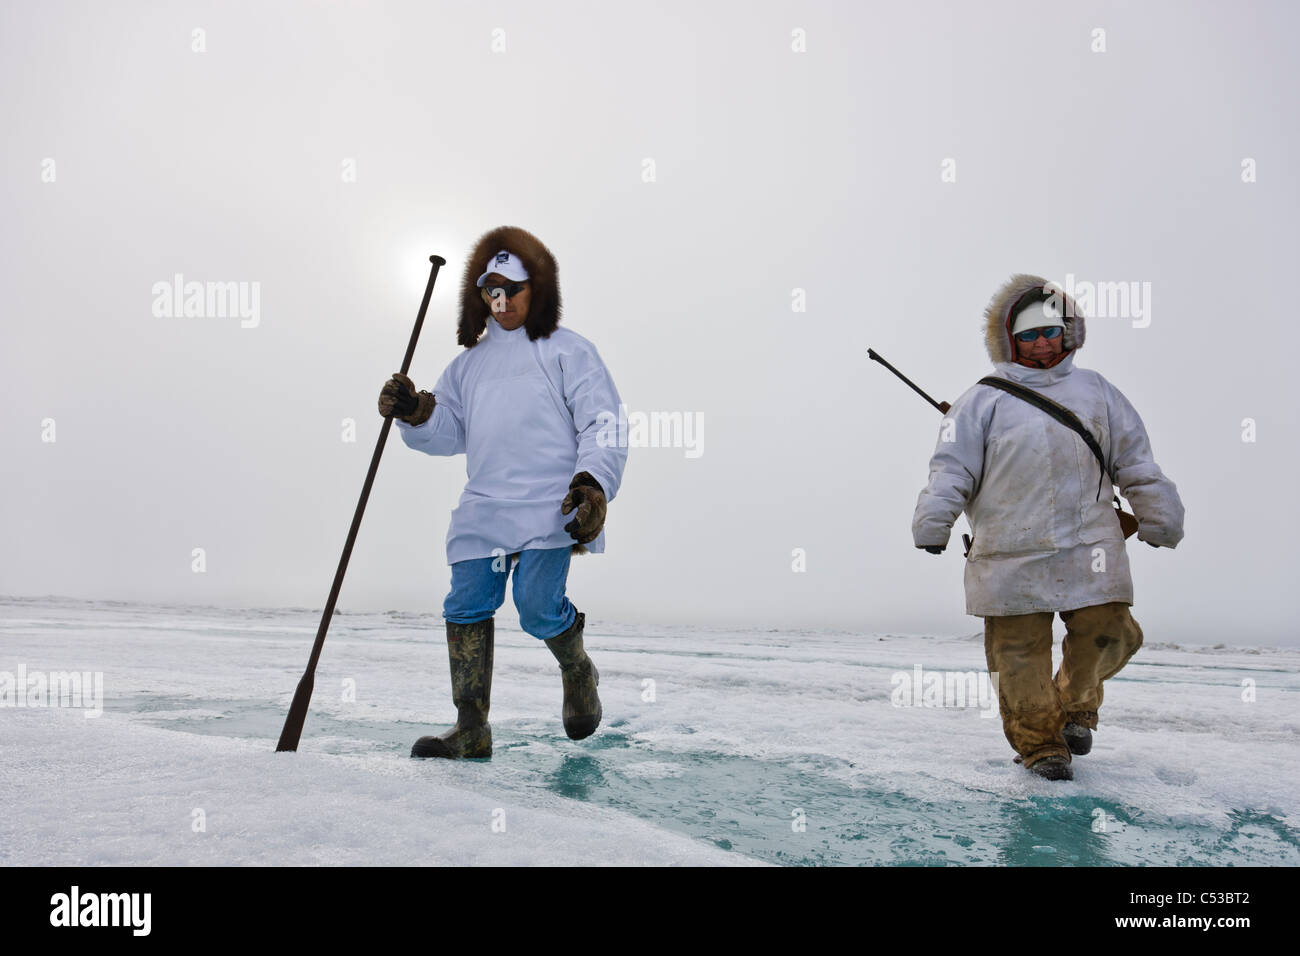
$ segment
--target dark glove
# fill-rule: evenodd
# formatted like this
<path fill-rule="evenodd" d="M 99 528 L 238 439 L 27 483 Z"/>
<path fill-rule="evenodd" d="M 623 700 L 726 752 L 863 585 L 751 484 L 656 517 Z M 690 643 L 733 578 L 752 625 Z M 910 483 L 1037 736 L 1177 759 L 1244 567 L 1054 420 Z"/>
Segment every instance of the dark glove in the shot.
<path fill-rule="evenodd" d="M 411 379 L 399 372 L 394 374 L 385 384 L 381 390 L 378 402 L 379 413 L 383 417 L 394 416 L 414 426 L 420 425 L 427 421 L 432 414 L 435 404 L 434 396 L 428 391 L 417 392 Z"/>
<path fill-rule="evenodd" d="M 946 545 L 931 545 L 929 546 L 918 546 L 918 548 L 932 554 L 941 554 L 946 549 Z"/>
<path fill-rule="evenodd" d="M 605 522 L 607 503 L 603 489 L 590 473 L 584 471 L 579 473 L 572 479 L 569 492 L 562 501 L 560 512 L 565 515 L 575 511 L 573 519 L 563 527 L 579 544 L 587 544 L 598 536 Z"/>

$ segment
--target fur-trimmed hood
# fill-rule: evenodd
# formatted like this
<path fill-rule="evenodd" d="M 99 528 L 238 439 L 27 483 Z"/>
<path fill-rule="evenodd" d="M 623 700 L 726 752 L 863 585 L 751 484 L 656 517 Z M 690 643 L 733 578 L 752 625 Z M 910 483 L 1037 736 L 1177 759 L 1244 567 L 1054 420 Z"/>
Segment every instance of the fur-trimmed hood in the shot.
<path fill-rule="evenodd" d="M 1016 274 L 1004 283 L 993 296 L 985 310 L 985 345 L 990 358 L 995 365 L 1016 361 L 1016 351 L 1011 332 L 1012 310 L 1021 298 L 1032 292 L 1038 292 L 1043 300 L 1053 296 L 1064 318 L 1063 352 L 1069 353 L 1083 346 L 1086 334 L 1085 318 L 1072 297 L 1068 296 L 1058 285 L 1042 277 L 1028 274 Z"/>
<path fill-rule="evenodd" d="M 465 264 L 461 285 L 458 342 L 467 349 L 477 344 L 486 326 L 490 310 L 482 298 L 477 280 L 487 268 L 490 258 L 503 249 L 512 253 L 522 261 L 529 275 L 531 293 L 529 313 L 525 325 L 530 340 L 547 337 L 557 328 L 561 315 L 561 301 L 558 280 L 558 267 L 549 249 L 533 234 L 519 227 L 501 226 L 487 232 L 478 240 Z"/>

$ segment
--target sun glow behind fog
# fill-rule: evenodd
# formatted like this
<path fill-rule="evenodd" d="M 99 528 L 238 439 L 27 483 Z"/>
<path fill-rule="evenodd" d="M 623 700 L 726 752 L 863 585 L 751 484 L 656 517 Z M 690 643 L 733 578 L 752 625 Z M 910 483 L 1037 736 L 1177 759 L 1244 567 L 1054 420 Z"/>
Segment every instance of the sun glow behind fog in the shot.
<path fill-rule="evenodd" d="M 376 229 L 384 240 L 368 247 L 365 268 L 377 295 L 373 305 L 380 313 L 372 316 L 377 325 L 399 337 L 409 334 L 428 282 L 432 266 L 429 256 L 438 255 L 447 261 L 440 269 L 426 318 L 427 322 L 445 321 L 455 310 L 464 256 L 475 237 L 433 224 L 429 227 L 413 228 L 398 234 Z"/>
<path fill-rule="evenodd" d="M 465 254 L 465 242 L 451 238 L 445 232 L 437 235 L 426 235 L 404 242 L 397 247 L 391 260 L 396 282 L 412 302 L 414 307 L 418 306 L 428 281 L 431 267 L 430 256 L 439 254 L 447 263 L 440 269 L 434 295 L 440 298 L 446 287 L 454 285 L 459 276 L 459 263 Z"/>
<path fill-rule="evenodd" d="M 404 216 L 399 222 L 368 220 L 360 227 L 366 238 L 364 263 L 358 264 L 397 300 L 410 303 L 413 317 L 427 283 L 431 266 L 430 256 L 439 255 L 447 262 L 440 271 L 435 293 L 435 301 L 439 300 L 449 277 L 459 280 L 463 259 L 477 235 L 437 221 L 425 221 L 422 217 Z M 452 216 L 458 223 L 459 214 L 452 212 Z"/>

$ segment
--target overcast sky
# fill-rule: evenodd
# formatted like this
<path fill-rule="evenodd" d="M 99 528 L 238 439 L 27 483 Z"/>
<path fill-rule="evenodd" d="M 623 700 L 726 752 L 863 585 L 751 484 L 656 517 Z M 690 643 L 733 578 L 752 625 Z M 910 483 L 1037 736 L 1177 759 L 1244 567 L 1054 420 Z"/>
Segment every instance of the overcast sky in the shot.
<path fill-rule="evenodd" d="M 410 375 L 428 389 L 455 354 L 456 285 L 475 237 L 502 223 L 536 232 L 559 260 L 565 324 L 597 344 L 631 413 L 680 412 L 702 427 L 695 448 L 634 447 L 607 525 L 607 553 L 575 559 L 568 594 L 593 619 L 962 634 L 982 627 L 964 612 L 960 542 L 939 558 L 914 550 L 909 529 L 940 416 L 866 356 L 869 345 L 948 401 L 989 371 L 980 314 L 994 289 L 1015 271 L 1149 290 L 1145 316 L 1094 317 L 1076 364 L 1104 373 L 1144 415 L 1157 459 L 1186 502 L 1186 540 L 1174 551 L 1131 546 L 1136 616 L 1151 642 L 1294 643 L 1296 636 L 1297 321 L 1283 292 L 1297 271 L 1297 9 L 1293 3 L 744 3 L 190 3 L 6 2 L 0 10 L 4 192 L 0 593 L 234 605 L 322 607 L 379 429 L 376 392 L 401 360 L 434 253 L 446 258 Z M 341 608 L 439 611 L 448 585 L 443 536 L 465 478 L 464 458 L 431 458 L 408 449 L 392 434 L 340 599 Z M 155 285 L 238 282 L 247 312 L 171 316 Z"/>

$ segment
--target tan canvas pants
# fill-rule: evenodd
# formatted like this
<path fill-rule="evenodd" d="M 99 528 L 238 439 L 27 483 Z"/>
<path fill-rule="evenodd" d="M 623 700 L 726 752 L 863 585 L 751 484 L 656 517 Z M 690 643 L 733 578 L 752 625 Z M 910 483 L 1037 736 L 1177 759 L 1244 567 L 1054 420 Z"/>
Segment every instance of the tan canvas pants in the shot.
<path fill-rule="evenodd" d="M 1118 672 L 1142 645 L 1143 633 L 1124 602 L 1113 602 L 1060 613 L 1068 631 L 1063 643 L 1063 661 L 1055 677 L 1051 675 L 1053 614 L 1049 612 L 985 618 L 985 651 L 989 672 L 998 675 L 999 704 L 1005 735 L 1027 767 L 1050 755 L 1070 756 L 1061 730 L 1067 721 L 1095 729 L 1103 696 L 1103 682 Z"/>

